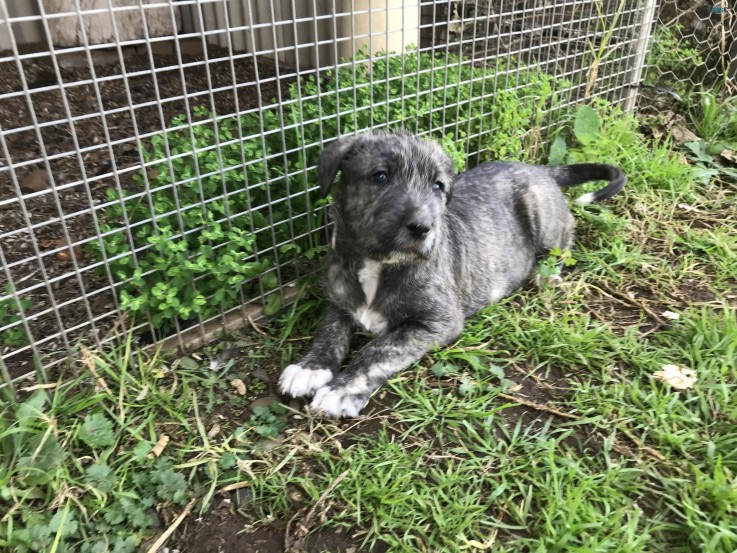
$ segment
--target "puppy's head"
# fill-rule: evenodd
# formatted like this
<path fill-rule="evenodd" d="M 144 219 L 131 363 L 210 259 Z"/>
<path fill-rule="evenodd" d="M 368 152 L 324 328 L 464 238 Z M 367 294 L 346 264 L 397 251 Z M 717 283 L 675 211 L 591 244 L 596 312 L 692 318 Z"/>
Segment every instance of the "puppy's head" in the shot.
<path fill-rule="evenodd" d="M 358 254 L 380 262 L 414 262 L 430 258 L 435 250 L 442 228 L 444 213 L 452 195 L 453 173 L 451 160 L 438 145 L 403 133 L 371 133 L 353 137 L 344 137 L 332 143 L 323 151 L 318 164 L 318 176 L 321 196 L 327 196 L 332 188 L 336 175 L 340 171 L 341 177 L 334 196 L 336 220 L 341 240 L 348 241 Z"/>

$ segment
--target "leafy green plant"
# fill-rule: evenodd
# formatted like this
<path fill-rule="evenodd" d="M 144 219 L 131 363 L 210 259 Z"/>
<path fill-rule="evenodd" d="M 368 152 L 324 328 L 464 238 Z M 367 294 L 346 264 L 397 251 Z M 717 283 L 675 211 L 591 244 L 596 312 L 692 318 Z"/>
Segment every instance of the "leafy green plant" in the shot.
<path fill-rule="evenodd" d="M 659 144 L 650 143 L 638 130 L 639 122 L 633 114 L 624 114 L 619 107 L 614 106 L 598 98 L 589 105 L 580 106 L 574 115 L 572 129 L 562 131 L 553 142 L 549 154 L 549 162 L 553 164 L 564 163 L 581 163 L 594 161 L 618 165 L 628 177 L 628 189 L 633 188 L 665 191 L 674 196 L 690 192 L 693 176 L 693 168 L 685 164 L 679 156 L 671 151 L 669 141 Z M 601 184 L 585 185 L 593 190 Z"/>
<path fill-rule="evenodd" d="M 195 428 L 202 426 L 190 387 L 201 371 L 177 367 L 177 386 L 170 388 L 160 360 L 131 351 L 132 338 L 129 334 L 124 342 L 115 344 L 106 352 L 78 350 L 86 365 L 96 367 L 95 378 L 105 381 L 105 389 L 92 391 L 88 373 L 63 375 L 65 385 L 57 388 L 52 395 L 41 389 L 18 403 L 9 402 L 0 405 L 0 528 L 0 550 L 24 553 L 55 551 L 62 553 L 133 553 L 157 531 L 154 525 L 156 513 L 168 510 L 178 512 L 195 497 L 201 497 L 202 506 L 211 498 L 206 486 L 197 485 L 200 464 L 213 466 L 204 479 L 210 486 L 227 472 L 228 478 L 237 478 L 238 471 L 233 468 L 244 452 L 225 444 L 222 448 L 210 447 L 206 433 L 199 435 Z M 177 421 L 166 429 L 179 444 L 155 455 L 152 449 L 162 429 L 157 427 L 158 421 Z M 214 389 L 220 383 L 211 374 L 204 383 L 203 388 Z M 195 419 L 187 419 L 179 414 L 189 411 L 195 412 Z M 222 462 L 226 448 L 230 458 Z"/>
<path fill-rule="evenodd" d="M 478 160 L 495 158 L 519 160 L 533 158 L 538 138 L 537 129 L 543 117 L 557 103 L 556 91 L 569 85 L 542 72 L 509 63 L 493 68 L 480 67 L 452 54 L 437 57 L 409 50 L 403 55 L 381 53 L 372 59 L 365 50 L 358 52 L 352 64 L 326 72 L 318 78 L 310 76 L 301 85 L 301 96 L 319 96 L 319 100 L 291 105 L 287 120 L 295 124 L 293 130 L 286 135 L 289 145 L 297 145 L 304 138 L 305 145 L 321 135 L 327 138 L 373 128 L 384 129 L 403 128 L 416 133 L 429 135 L 457 154 L 456 164 L 460 165 L 468 151 L 480 151 L 483 155 Z M 291 94 L 296 97 L 296 85 L 292 85 Z M 316 153 L 309 162 L 316 161 Z"/>
<path fill-rule="evenodd" d="M 180 321 L 210 317 L 241 302 L 241 298 L 267 293 L 265 309 L 271 315 L 281 307 L 281 296 L 275 290 L 279 283 L 275 267 L 280 266 L 282 279 L 290 278 L 289 263 L 312 258 L 320 239 L 315 230 L 323 225 L 322 201 L 296 191 L 307 191 L 323 140 L 372 128 L 404 128 L 437 139 L 451 155 L 458 170 L 465 166 L 468 150 L 483 152 L 474 162 L 489 158 L 526 159 L 534 157 L 539 140 L 539 124 L 556 101 L 556 90 L 567 84 L 541 72 L 509 64 L 494 69 L 478 67 L 454 55 L 438 57 L 410 50 L 404 53 L 370 57 L 366 51 L 359 52 L 352 63 L 290 85 L 288 102 L 267 104 L 260 112 L 232 118 L 216 118 L 204 108 L 195 107 L 191 121 L 184 115 L 173 118 L 169 129 L 140 148 L 147 171 L 136 175 L 137 190 L 109 190 L 101 243 L 92 247 L 98 258 L 106 257 L 113 276 L 119 283 L 120 309 L 149 317 L 154 328 L 166 334 Z M 496 71 L 504 72 L 504 80 L 496 78 Z M 488 92 L 494 82 L 495 94 Z"/>
<path fill-rule="evenodd" d="M 598 18 L 598 24 L 601 30 L 601 35 L 596 46 L 592 40 L 588 40 L 589 60 L 589 67 L 584 95 L 587 99 L 591 96 L 598 76 L 598 72 L 601 65 L 616 49 L 609 45 L 611 39 L 617 28 L 618 23 L 625 6 L 625 0 L 620 0 L 616 8 L 612 11 L 612 6 L 609 6 L 605 9 L 601 0 L 594 0 L 593 4 L 597 12 Z"/>
<path fill-rule="evenodd" d="M 696 133 L 713 148 L 720 151 L 727 147 L 737 144 L 737 102 L 732 98 L 721 99 L 714 93 L 710 91 L 701 91 L 696 95 L 699 100 L 698 106 L 689 111 L 691 123 Z"/>
<path fill-rule="evenodd" d="M 188 133 L 184 116 L 174 117 L 170 131 L 152 138 L 150 144 L 142 149 L 143 161 L 154 162 L 145 174 L 136 176 L 140 192 L 108 190 L 110 203 L 105 212 L 103 245 L 94 249 L 98 256 L 106 255 L 113 274 L 121 283 L 120 293 L 121 309 L 148 314 L 154 327 L 164 332 L 170 331 L 176 320 L 188 320 L 198 316 L 207 318 L 240 302 L 240 285 L 247 283 L 249 292 L 274 290 L 279 282 L 272 266 L 279 255 L 290 260 L 307 249 L 307 242 L 286 243 L 275 253 L 273 244 L 288 242 L 291 233 L 287 225 L 292 210 L 306 211 L 305 196 L 296 196 L 291 202 L 270 206 L 266 182 L 282 196 L 286 195 L 284 169 L 277 164 L 268 164 L 263 158 L 273 153 L 257 137 L 235 143 L 234 134 L 239 124 L 249 136 L 258 133 L 259 119 L 254 115 L 220 121 L 217 128 L 222 147 L 215 149 L 211 113 L 197 107 L 195 114 L 198 119 Z M 314 228 L 320 224 L 322 213 L 318 211 L 306 215 Z M 270 294 L 268 304 L 273 312 L 278 309 L 279 294 Z M 119 224 L 126 219 L 132 230 L 129 235 Z M 255 229 L 268 229 L 270 220 L 274 222 L 273 235 Z M 257 255 L 271 248 L 271 255 Z M 242 159 L 258 161 L 244 165 Z"/>
<path fill-rule="evenodd" d="M 253 410 L 253 414 L 249 421 L 249 428 L 259 436 L 265 438 L 272 438 L 282 433 L 286 427 L 285 408 L 276 401 L 274 401 L 269 405 L 256 405 Z"/>
<path fill-rule="evenodd" d="M 140 533 L 149 533 L 152 520 L 148 512 L 157 500 L 182 502 L 187 486 L 182 475 L 174 470 L 170 462 L 161 459 L 150 463 L 146 457 L 125 455 L 123 464 L 134 476 L 129 489 L 119 489 L 120 478 L 106 461 L 119 439 L 120 430 L 108 416 L 99 411 L 90 412 L 79 426 L 57 427 L 57 420 L 53 413 L 60 413 L 60 405 L 44 391 L 39 391 L 15 407 L 7 406 L 0 416 L 0 502 L 9 506 L 7 522 L 0 526 L 0 545 L 21 553 L 51 550 L 90 553 L 101 551 L 132 552 L 140 541 Z M 72 507 L 72 499 L 78 504 L 85 493 L 89 496 L 88 508 L 94 512 L 104 507 L 104 515 L 85 522 L 80 511 Z M 76 486 L 78 491 L 68 495 L 69 485 Z M 57 508 L 49 509 L 43 506 L 53 501 Z M 80 459 L 93 460 L 86 467 Z M 151 464 L 151 469 L 141 470 L 143 466 Z M 80 406 L 79 397 L 73 402 Z M 75 444 L 73 452 L 69 444 Z"/>
<path fill-rule="evenodd" d="M 570 250 L 563 250 L 557 246 L 549 252 L 547 257 L 541 260 L 538 266 L 538 273 L 542 279 L 546 279 L 553 277 L 560 276 L 561 268 L 564 266 L 572 266 L 577 263 Z"/>
<path fill-rule="evenodd" d="M 21 320 L 19 315 L 20 309 L 26 310 L 30 308 L 33 303 L 29 300 L 21 299 L 16 302 L 12 297 L 0 301 L 0 327 L 16 323 Z M 16 325 L 11 328 L 5 329 L 0 334 L 0 341 L 3 345 L 16 348 L 24 345 L 28 343 L 28 336 L 25 328 L 21 325 Z M 11 295 L 11 290 L 9 285 L 5 285 L 5 291 L 7 295 Z"/>
<path fill-rule="evenodd" d="M 650 40 L 646 64 L 646 71 L 644 79 L 647 84 L 653 85 L 662 84 L 662 80 L 668 83 L 669 88 L 682 95 L 687 94 L 692 87 L 691 79 L 695 69 L 704 65 L 704 58 L 697 48 L 691 45 L 687 38 L 682 37 L 683 30 L 682 26 L 676 25 L 669 26 L 657 25 Z"/>

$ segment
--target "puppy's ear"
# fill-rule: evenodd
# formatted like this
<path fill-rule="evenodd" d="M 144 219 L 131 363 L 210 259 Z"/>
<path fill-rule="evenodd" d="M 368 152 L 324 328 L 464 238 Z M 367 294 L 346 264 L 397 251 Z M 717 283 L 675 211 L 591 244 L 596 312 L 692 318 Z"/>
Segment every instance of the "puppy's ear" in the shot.
<path fill-rule="evenodd" d="M 355 137 L 344 137 L 334 141 L 325 148 L 321 154 L 318 163 L 317 169 L 319 189 L 319 194 L 322 198 L 327 197 L 331 190 L 337 174 L 340 169 L 344 157 L 356 139 Z"/>
<path fill-rule="evenodd" d="M 453 191 L 455 187 L 455 182 L 458 175 L 454 166 L 452 159 L 446 154 L 446 168 L 447 172 L 451 175 L 451 182 L 450 186 L 446 189 L 446 205 L 450 204 L 453 196 Z"/>

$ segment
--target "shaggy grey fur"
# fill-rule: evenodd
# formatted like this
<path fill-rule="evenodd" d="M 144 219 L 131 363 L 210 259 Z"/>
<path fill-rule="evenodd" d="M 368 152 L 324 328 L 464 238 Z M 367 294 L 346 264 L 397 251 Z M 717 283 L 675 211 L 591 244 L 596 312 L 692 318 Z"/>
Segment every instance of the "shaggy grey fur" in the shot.
<path fill-rule="evenodd" d="M 535 269 L 537 257 L 557 246 L 565 250 L 574 244 L 574 221 L 559 188 L 592 180 L 610 180 L 609 186 L 578 199 L 585 203 L 613 196 L 626 184 L 620 169 L 599 163 L 549 167 L 515 163 L 487 163 L 454 177 L 451 161 L 438 145 L 403 133 L 389 134 L 372 133 L 338 139 L 323 151 L 317 168 L 321 195 L 329 195 L 338 171 L 341 175 L 332 210 L 335 227 L 326 267 L 327 311 L 309 352 L 299 363 L 286 368 L 279 379 L 282 392 L 295 397 L 313 395 L 312 410 L 333 417 L 357 416 L 373 392 L 391 376 L 420 359 L 431 348 L 451 343 L 460 333 L 465 319 L 481 308 L 508 295 L 524 283 Z M 376 337 L 354 355 L 345 369 L 340 370 L 355 328 L 371 331 Z"/>

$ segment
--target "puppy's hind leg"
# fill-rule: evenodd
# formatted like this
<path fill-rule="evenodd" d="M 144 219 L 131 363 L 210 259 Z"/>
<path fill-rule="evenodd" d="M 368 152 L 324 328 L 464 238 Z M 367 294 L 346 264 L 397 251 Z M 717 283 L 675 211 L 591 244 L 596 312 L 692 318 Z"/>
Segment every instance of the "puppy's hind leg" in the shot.
<path fill-rule="evenodd" d="M 310 407 L 317 413 L 331 417 L 355 417 L 367 403 L 372 393 L 394 375 L 417 361 L 434 346 L 447 344 L 460 333 L 462 326 L 462 315 L 455 323 L 447 321 L 447 327 L 436 333 L 421 324 L 407 324 L 373 340 L 354 356 L 347 368 L 333 379 L 329 384 L 316 392 Z"/>
<path fill-rule="evenodd" d="M 331 304 L 328 304 L 325 315 L 316 333 L 310 350 L 307 354 L 299 363 L 290 365 L 283 370 L 279 380 L 279 387 L 282 393 L 294 397 L 313 395 L 315 391 L 329 383 L 340 369 L 342 361 L 348 349 L 352 332 L 352 322 L 349 315 Z"/>

